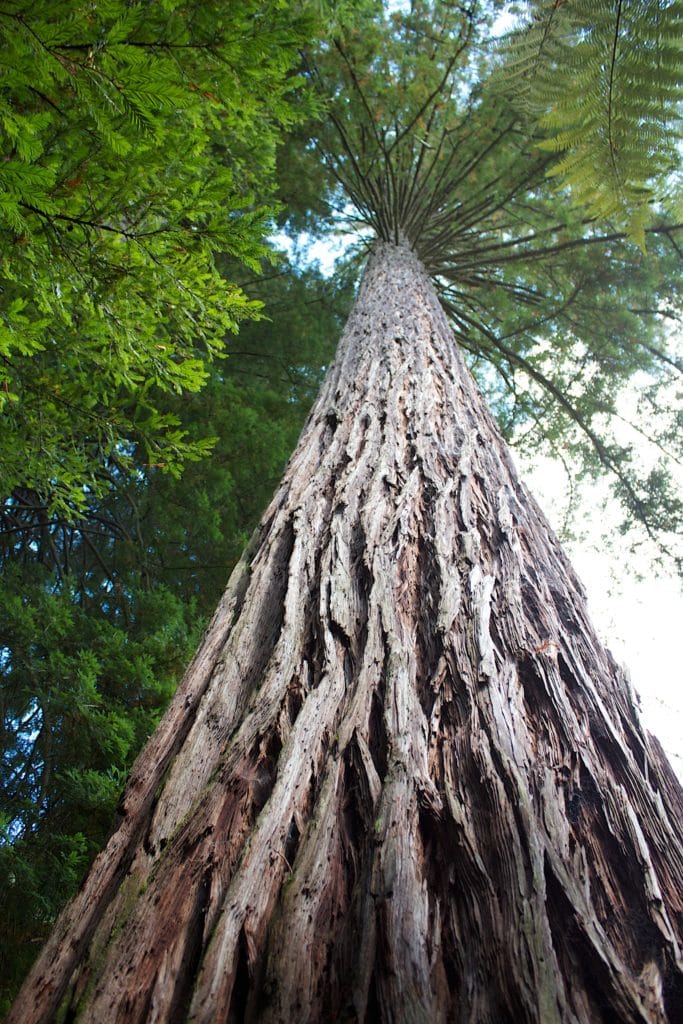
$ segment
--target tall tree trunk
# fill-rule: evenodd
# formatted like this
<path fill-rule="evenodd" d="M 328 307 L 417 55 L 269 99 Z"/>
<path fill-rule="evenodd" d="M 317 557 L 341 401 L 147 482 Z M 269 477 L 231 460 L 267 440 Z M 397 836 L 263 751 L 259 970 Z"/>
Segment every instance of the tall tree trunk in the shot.
<path fill-rule="evenodd" d="M 643 732 L 626 678 L 597 640 L 587 619 L 583 590 L 534 501 L 521 485 L 504 444 L 459 355 L 429 279 L 409 250 L 382 244 L 373 256 L 332 368 L 280 487 L 159 730 L 136 764 L 116 830 L 75 901 L 67 909 L 10 1014 L 12 1024 L 53 1021 L 106 1022 L 415 1022 L 674 1022 L 683 1005 L 681 953 L 683 849 L 681 792 L 657 745 Z"/>

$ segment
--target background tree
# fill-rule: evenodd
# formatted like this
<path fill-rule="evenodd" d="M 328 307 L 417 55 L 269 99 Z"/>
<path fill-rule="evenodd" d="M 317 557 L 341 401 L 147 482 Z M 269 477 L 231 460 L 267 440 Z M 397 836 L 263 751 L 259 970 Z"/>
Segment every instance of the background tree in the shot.
<path fill-rule="evenodd" d="M 589 628 L 579 585 L 532 501 L 520 486 L 502 443 L 458 355 L 428 275 L 433 275 L 458 334 L 476 359 L 488 355 L 519 392 L 518 371 L 529 380 L 519 408 L 540 425 L 580 431 L 594 457 L 614 474 L 631 510 L 651 533 L 660 526 L 620 451 L 607 442 L 602 416 L 626 376 L 596 323 L 613 331 L 612 308 L 591 285 L 599 270 L 610 288 L 627 268 L 626 302 L 642 298 L 648 269 L 625 235 L 558 211 L 527 126 L 486 75 L 489 64 L 473 11 L 416 3 L 387 22 L 380 14 L 323 46 L 312 71 L 331 93 L 331 136 L 323 126 L 315 139 L 330 172 L 380 239 L 337 356 L 292 461 L 166 718 L 137 764 L 119 810 L 120 822 L 79 897 L 65 913 L 10 1020 L 48 1020 L 55 1012 L 88 1020 L 336 1019 L 599 1020 L 666 1021 L 681 998 L 681 797 L 658 748 L 642 731 L 627 683 Z M 625 357 L 632 371 L 668 366 L 663 336 L 643 327 Z M 678 230 L 661 220 L 650 231 L 664 242 L 656 267 L 666 292 Z"/>

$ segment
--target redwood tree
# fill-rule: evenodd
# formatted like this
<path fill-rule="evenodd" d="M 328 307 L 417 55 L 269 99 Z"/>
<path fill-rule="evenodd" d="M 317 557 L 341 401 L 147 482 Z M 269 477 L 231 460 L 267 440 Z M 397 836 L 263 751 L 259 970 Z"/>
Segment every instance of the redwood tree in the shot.
<path fill-rule="evenodd" d="M 543 182 L 544 157 L 530 148 L 520 117 L 496 94 L 472 96 L 459 110 L 456 68 L 471 56 L 472 18 L 443 4 L 441 27 L 404 18 L 393 41 L 414 61 L 413 44 L 432 65 L 414 82 L 392 49 L 378 47 L 369 29 L 319 54 L 318 73 L 346 81 L 329 113 L 339 144 L 318 135 L 330 169 L 378 236 L 338 353 L 278 490 L 239 566 L 163 722 L 135 765 L 110 842 L 59 922 L 7 1021 L 251 1021 L 674 1022 L 683 1002 L 683 798 L 659 747 L 643 730 L 627 679 L 597 639 L 587 618 L 583 590 L 538 507 L 520 482 L 500 433 L 470 375 L 454 337 L 479 357 L 487 346 L 500 373 L 523 371 L 539 390 L 548 420 L 566 418 L 615 476 L 627 504 L 650 531 L 658 526 L 621 454 L 599 433 L 594 414 L 605 401 L 609 342 L 599 335 L 589 355 L 581 351 L 586 326 L 601 308 L 595 278 L 630 270 L 629 288 L 647 275 L 642 258 L 613 230 L 579 222 L 554 207 Z M 382 83 L 402 86 L 401 104 L 386 115 L 359 73 L 361 59 Z M 665 360 L 657 337 L 636 334 L 629 372 Z M 550 365 L 532 322 L 557 327 L 556 366 Z M 588 395 L 561 385 L 581 363 Z M 651 225 L 652 247 L 675 233 L 662 218 Z M 511 296 L 522 306 L 517 322 L 503 302 Z M 528 416 L 534 411 L 531 389 L 521 402 Z"/>

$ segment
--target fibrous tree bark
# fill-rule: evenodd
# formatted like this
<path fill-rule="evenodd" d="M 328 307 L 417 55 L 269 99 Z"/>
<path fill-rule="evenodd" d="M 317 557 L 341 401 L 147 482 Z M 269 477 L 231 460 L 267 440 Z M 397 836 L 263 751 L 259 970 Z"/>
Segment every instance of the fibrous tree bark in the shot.
<path fill-rule="evenodd" d="M 584 592 L 536 504 L 522 485 L 499 433 L 462 361 L 428 276 L 409 247 L 380 243 L 371 258 L 336 359 L 278 490 L 157 733 L 136 764 L 113 834 L 76 900 L 67 909 L 8 1017 L 11 1024 L 77 1020 L 85 1022 L 353 1021 L 432 1022 L 675 1022 L 683 1005 L 683 799 L 658 745 L 642 729 L 627 678 L 599 642 L 587 618 Z"/>

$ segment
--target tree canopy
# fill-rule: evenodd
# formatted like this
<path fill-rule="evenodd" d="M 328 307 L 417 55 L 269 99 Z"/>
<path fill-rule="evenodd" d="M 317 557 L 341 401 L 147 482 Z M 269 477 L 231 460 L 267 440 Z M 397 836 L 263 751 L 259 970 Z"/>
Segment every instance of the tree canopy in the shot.
<path fill-rule="evenodd" d="M 676 222 L 663 197 L 643 211 L 606 179 L 598 156 L 586 156 L 582 186 L 569 179 L 575 202 L 556 183 L 563 170 L 550 153 L 536 116 L 518 96 L 521 75 L 523 98 L 545 81 L 541 54 L 520 67 L 518 35 L 508 49 L 490 38 L 499 9 L 417 1 L 388 13 L 379 8 L 337 33 L 310 61 L 309 74 L 322 93 L 332 85 L 327 118 L 314 129 L 316 151 L 329 172 L 331 200 L 353 226 L 359 224 L 385 240 L 408 239 L 434 278 L 455 332 L 509 439 L 530 451 L 545 446 L 574 460 L 580 474 L 607 473 L 625 512 L 624 524 L 634 524 L 672 557 L 682 506 L 671 481 L 682 454 L 671 394 L 681 375 L 671 327 L 680 321 L 682 224 Z M 658 62 L 648 109 L 657 109 L 656 130 L 625 103 L 621 122 L 624 176 L 636 189 L 636 166 L 648 164 L 642 145 L 679 116 L 676 90 L 657 86 Z M 681 14 L 677 6 L 661 5 L 658 58 L 670 77 L 681 73 L 680 50 L 666 47 Z M 653 181 L 676 188 L 670 171 L 674 144 L 668 144 L 651 164 Z M 625 435 L 623 399 L 635 380 L 642 391 L 639 406 Z M 547 58 L 555 89 L 566 91 L 574 64 L 558 72 L 556 55 Z M 635 441 L 646 438 L 650 463 L 640 466 Z M 602 39 L 614 25 L 606 16 L 590 30 Z M 531 48 L 538 34 L 538 18 L 533 18 L 524 43 Z M 571 23 L 577 48 L 586 42 L 578 20 Z M 608 133 L 610 124 L 593 111 L 591 123 Z M 581 154 L 597 144 L 587 127 Z M 639 74 L 654 44 L 638 55 Z M 592 187 L 604 200 L 588 200 L 586 189 Z M 566 31 L 561 45 L 572 46 Z"/>
<path fill-rule="evenodd" d="M 49 515 L 83 511 L 89 493 L 101 493 L 139 451 L 143 462 L 177 472 L 184 461 L 207 454 L 210 437 L 188 438 L 164 406 L 164 394 L 196 392 L 208 378 L 207 361 L 222 354 L 225 335 L 260 308 L 236 286 L 228 284 L 216 267 L 216 253 L 228 254 L 255 269 L 267 252 L 263 242 L 271 206 L 276 145 L 281 133 L 302 115 L 301 81 L 292 71 L 308 25 L 285 3 L 151 3 L 24 3 L 5 4 L 0 16 L 4 71 L 0 83 L 0 115 L 4 129 L 0 181 L 3 316 L 0 346 L 0 398 L 3 413 L 2 476 L 5 495 L 19 487 L 33 491 Z"/>

